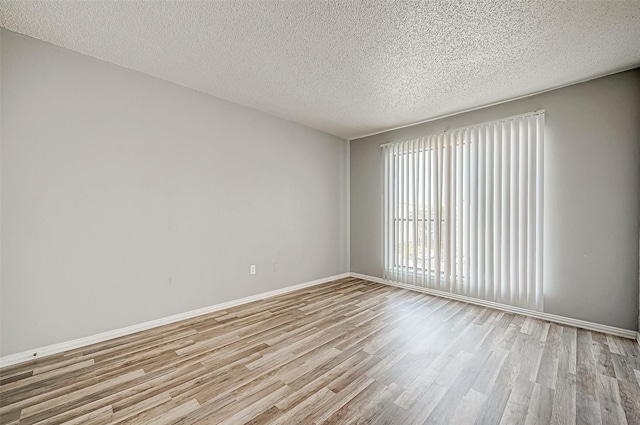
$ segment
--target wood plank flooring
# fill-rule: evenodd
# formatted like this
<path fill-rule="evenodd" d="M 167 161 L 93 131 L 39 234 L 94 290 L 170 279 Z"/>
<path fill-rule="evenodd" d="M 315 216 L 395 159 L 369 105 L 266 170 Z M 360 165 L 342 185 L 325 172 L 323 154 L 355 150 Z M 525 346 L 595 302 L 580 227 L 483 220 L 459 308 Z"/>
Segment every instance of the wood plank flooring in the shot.
<path fill-rule="evenodd" d="M 640 349 L 634 341 L 547 322 L 353 278 L 349 278 L 225 310 L 0 370 L 0 424 L 67 423 L 71 424 L 192 423 L 231 424 L 585 424 L 640 424 Z"/>

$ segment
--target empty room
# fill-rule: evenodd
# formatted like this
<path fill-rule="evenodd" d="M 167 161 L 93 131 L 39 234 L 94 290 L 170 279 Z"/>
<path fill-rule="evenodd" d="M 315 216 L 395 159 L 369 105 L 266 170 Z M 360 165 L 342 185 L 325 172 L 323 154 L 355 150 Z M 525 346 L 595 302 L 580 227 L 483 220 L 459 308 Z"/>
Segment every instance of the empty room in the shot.
<path fill-rule="evenodd" d="M 527 0 L 427 1 L 389 0 L 50 1 L 0 0 L 0 424 L 363 424 L 640 425 L 640 1 Z"/>

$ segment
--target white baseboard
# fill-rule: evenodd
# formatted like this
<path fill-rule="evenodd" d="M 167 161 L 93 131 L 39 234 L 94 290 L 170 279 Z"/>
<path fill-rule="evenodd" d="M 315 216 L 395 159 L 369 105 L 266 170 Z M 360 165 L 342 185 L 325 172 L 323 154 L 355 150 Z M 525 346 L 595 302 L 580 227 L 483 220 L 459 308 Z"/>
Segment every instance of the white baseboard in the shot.
<path fill-rule="evenodd" d="M 52 345 L 5 356 L 0 358 L 0 368 L 46 356 L 63 352 L 101 342 L 153 328 L 191 318 L 209 313 L 284 294 L 301 289 L 348 277 L 349 273 L 340 274 L 299 284 L 238 299 L 154 320 L 131 326 Z"/>
<path fill-rule="evenodd" d="M 560 324 L 567 325 L 604 333 L 630 339 L 637 339 L 640 345 L 640 333 L 634 331 L 606 325 L 537 311 L 522 308 L 480 299 L 456 294 L 427 288 L 416 287 L 412 285 L 407 285 L 400 283 L 387 281 L 381 278 L 351 272 L 349 276 L 388 285 L 425 293 L 437 296 L 461 301 L 472 304 L 523 315 Z"/>

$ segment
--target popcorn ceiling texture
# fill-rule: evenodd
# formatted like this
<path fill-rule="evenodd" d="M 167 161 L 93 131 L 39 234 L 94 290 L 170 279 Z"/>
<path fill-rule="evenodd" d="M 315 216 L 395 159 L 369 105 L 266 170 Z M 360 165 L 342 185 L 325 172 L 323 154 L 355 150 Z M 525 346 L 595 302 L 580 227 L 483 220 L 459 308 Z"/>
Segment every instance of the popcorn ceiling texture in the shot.
<path fill-rule="evenodd" d="M 634 67 L 640 64 L 640 1 L 567 1 L 547 0 L 505 1 L 308 1 L 97 2 L 52 1 L 0 1 L 0 26 L 8 29 L 253 108 L 349 139 Z"/>

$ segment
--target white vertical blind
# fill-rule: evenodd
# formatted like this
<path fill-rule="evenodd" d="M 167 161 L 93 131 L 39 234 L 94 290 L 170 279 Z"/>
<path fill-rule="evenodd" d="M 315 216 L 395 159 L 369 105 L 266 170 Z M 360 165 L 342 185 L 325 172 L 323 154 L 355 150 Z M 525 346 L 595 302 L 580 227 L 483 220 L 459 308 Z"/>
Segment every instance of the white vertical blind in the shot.
<path fill-rule="evenodd" d="M 464 295 L 541 311 L 543 307 L 542 263 L 543 243 L 543 192 L 544 110 L 497 121 L 454 130 L 405 142 L 383 145 L 384 182 L 383 187 L 384 209 L 384 235 L 383 239 L 385 279 Z"/>

